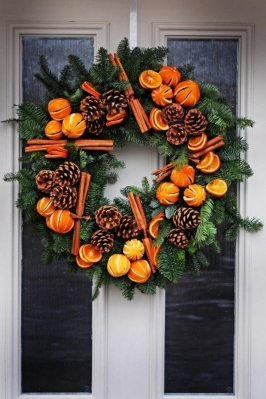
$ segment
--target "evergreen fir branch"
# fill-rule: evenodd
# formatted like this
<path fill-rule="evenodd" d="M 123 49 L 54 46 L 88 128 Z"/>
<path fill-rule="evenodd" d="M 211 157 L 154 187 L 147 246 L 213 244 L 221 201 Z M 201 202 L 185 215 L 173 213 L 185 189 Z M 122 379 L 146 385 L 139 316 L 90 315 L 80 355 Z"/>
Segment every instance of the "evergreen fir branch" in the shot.
<path fill-rule="evenodd" d="M 192 78 L 195 68 L 196 67 L 192 64 L 183 64 L 185 65 L 181 65 L 177 66 L 177 68 L 180 72 L 181 73 L 182 81 L 187 80 Z"/>
<path fill-rule="evenodd" d="M 172 204 L 174 205 L 166 206 L 165 209 L 165 215 L 167 219 L 171 219 L 174 213 L 178 207 L 178 205 L 176 204 Z"/>
<path fill-rule="evenodd" d="M 217 233 L 217 229 L 214 224 L 211 220 L 214 206 L 214 202 L 211 198 L 207 198 L 207 199 L 200 209 L 200 215 L 201 219 L 200 223 L 197 228 L 196 233 L 196 235 L 194 239 L 194 245 L 195 245 L 199 248 L 205 245 L 208 245 L 214 241 L 215 241 L 216 233 Z"/>
<path fill-rule="evenodd" d="M 240 153 L 245 152 L 248 150 L 248 145 L 246 141 L 241 137 L 236 137 L 234 133 L 234 137 L 233 135 L 227 137 L 226 141 L 226 145 L 219 150 L 219 156 L 222 161 L 231 161 L 239 158 Z"/>
<path fill-rule="evenodd" d="M 44 138 L 44 128 L 48 121 L 47 112 L 40 106 L 38 106 L 33 103 L 25 102 L 18 107 L 18 114 L 20 122 L 19 125 L 19 130 L 20 138 L 27 140 L 34 138 Z"/>
<path fill-rule="evenodd" d="M 248 127 L 253 127 L 255 123 L 255 122 L 247 118 L 243 117 L 237 117 L 236 116 L 235 121 L 236 126 L 240 128 L 240 129 L 244 129 Z"/>
<path fill-rule="evenodd" d="M 221 179 L 224 179 L 227 183 L 229 187 L 233 182 L 238 183 L 242 182 L 247 178 L 251 177 L 253 174 L 253 172 L 248 163 L 243 159 L 239 159 L 232 161 L 223 162 L 223 163 L 219 171 L 219 175 Z"/>
<path fill-rule="evenodd" d="M 179 170 L 180 169 L 186 164 L 188 164 L 189 160 L 189 151 L 187 147 L 188 146 L 177 146 L 176 151 L 175 149 L 175 154 L 172 159 L 171 161 L 174 166 Z"/>
<path fill-rule="evenodd" d="M 136 288 L 142 293 L 146 295 L 155 295 L 156 291 L 156 282 L 154 281 L 153 274 L 146 283 L 140 284 L 136 284 Z"/>
<path fill-rule="evenodd" d="M 165 239 L 170 231 L 172 227 L 172 225 L 170 221 L 168 220 L 163 220 L 160 224 L 159 234 L 158 235 L 154 240 L 154 245 L 156 246 L 161 245 L 163 244 Z"/>
<path fill-rule="evenodd" d="M 49 251 L 43 251 L 41 257 L 41 261 L 44 265 L 48 265 L 51 264 L 54 258 L 53 255 L 53 253 Z"/>
<path fill-rule="evenodd" d="M 74 55 L 69 55 L 68 58 L 71 69 L 74 73 L 76 77 L 76 83 L 79 87 L 83 81 L 89 80 L 89 72 L 86 68 L 83 62 L 78 56 Z"/>
<path fill-rule="evenodd" d="M 174 283 L 177 283 L 181 278 L 186 269 L 185 260 L 185 251 L 174 246 L 166 242 L 160 250 L 158 254 L 158 261 L 160 266 L 159 273 Z"/>

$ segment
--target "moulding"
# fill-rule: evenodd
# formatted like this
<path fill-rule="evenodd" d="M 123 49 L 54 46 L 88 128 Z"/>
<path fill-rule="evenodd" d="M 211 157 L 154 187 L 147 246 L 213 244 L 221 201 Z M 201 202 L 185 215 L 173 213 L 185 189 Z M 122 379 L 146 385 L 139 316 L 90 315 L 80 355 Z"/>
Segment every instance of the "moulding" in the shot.
<path fill-rule="evenodd" d="M 73 22 L 39 23 L 13 21 L 8 23 L 8 45 L 7 70 L 10 71 L 8 77 L 8 85 L 7 106 L 10 110 L 10 118 L 15 118 L 14 104 L 20 104 L 22 100 L 21 81 L 22 37 L 29 36 L 91 37 L 94 39 L 94 48 L 95 56 L 100 46 L 109 49 L 109 22 L 86 22 L 77 23 Z M 11 304 L 7 312 L 7 325 L 6 329 L 7 343 L 6 355 L 7 397 L 11 399 L 34 399 L 43 398 L 42 394 L 21 394 L 21 344 L 20 325 L 21 305 L 20 301 L 21 295 L 21 219 L 20 212 L 15 207 L 12 217 L 12 269 L 9 274 L 10 288 L 7 292 L 7 302 Z M 106 398 L 105 389 L 102 381 L 106 380 L 104 364 L 107 364 L 105 357 L 107 352 L 106 321 L 106 297 L 105 290 L 102 290 L 101 295 L 93 304 L 93 316 L 92 325 L 93 331 L 102 331 L 93 336 L 93 357 L 92 394 L 55 394 L 49 395 L 49 399 L 73 399 L 83 397 L 88 399 L 99 398 Z M 14 129 L 7 154 L 13 159 L 12 172 L 19 170 L 20 143 Z M 17 185 L 10 201 L 15 204 L 18 193 Z"/>
<path fill-rule="evenodd" d="M 237 39 L 239 43 L 238 96 L 238 113 L 242 116 L 247 116 L 252 119 L 253 111 L 253 76 L 254 54 L 254 24 L 204 23 L 191 24 L 187 23 L 178 24 L 174 23 L 152 23 L 152 46 L 167 46 L 167 38 L 204 39 Z M 251 241 L 246 233 L 241 232 L 237 241 L 236 258 L 236 277 L 235 332 L 235 394 L 229 397 L 237 399 L 248 399 L 250 395 L 251 350 L 250 333 L 251 307 L 250 302 L 250 253 Z M 153 311 L 153 320 L 157 320 L 157 324 L 154 328 L 151 351 L 154 355 L 157 367 L 151 368 L 150 379 L 150 385 L 154 384 L 152 399 L 166 399 L 169 397 L 164 394 L 164 378 L 158 374 L 158 370 L 164 370 L 164 334 L 160 331 L 161 325 L 164 320 L 164 306 L 158 303 Z M 246 214 L 246 205 L 247 183 L 243 183 L 238 190 L 239 211 L 245 218 Z M 203 399 L 216 399 L 217 395 L 199 395 Z M 248 143 L 247 129 L 240 132 Z M 194 395 L 182 395 L 182 399 L 193 399 Z M 180 395 L 171 395 L 171 399 L 179 399 Z M 219 398 L 227 398 L 227 395 L 219 395 Z"/>

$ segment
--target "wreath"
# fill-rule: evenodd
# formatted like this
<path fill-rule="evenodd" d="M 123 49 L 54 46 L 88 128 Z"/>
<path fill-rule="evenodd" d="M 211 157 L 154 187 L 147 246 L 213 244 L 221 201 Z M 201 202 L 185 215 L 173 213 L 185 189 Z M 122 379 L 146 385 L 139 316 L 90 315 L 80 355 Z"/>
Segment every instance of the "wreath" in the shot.
<path fill-rule="evenodd" d="M 32 223 L 38 231 L 44 248 L 41 261 L 46 265 L 55 260 L 65 261 L 72 272 L 83 267 L 89 280 L 94 281 L 93 300 L 99 295 L 100 288 L 107 284 L 114 284 L 127 299 L 132 299 L 136 289 L 145 294 L 155 294 L 157 286 L 164 289 L 180 280 L 183 274 L 189 270 L 197 276 L 202 268 L 210 264 L 204 248 L 208 247 L 215 252 L 221 251 L 216 237 L 219 225 L 226 223 L 226 239 L 235 240 L 241 228 L 251 233 L 262 229 L 262 224 L 257 218 L 243 218 L 237 209 L 236 185 L 252 175 L 252 170 L 241 154 L 248 149 L 247 143 L 235 130 L 254 126 L 250 119 L 234 116 L 216 86 L 208 83 L 200 84 L 191 78 L 194 69 L 193 65 L 173 66 L 163 65 L 169 49 L 164 47 L 131 49 L 126 38 L 119 43 L 116 54 L 108 54 L 106 49 L 100 47 L 93 66 L 88 70 L 77 56 L 69 55 L 68 62 L 58 77 L 53 74 L 44 55 L 39 58 L 40 72 L 35 75 L 45 86 L 46 93 L 40 105 L 26 102 L 16 107 L 18 117 L 7 121 L 18 123 L 18 133 L 24 144 L 24 152 L 20 159 L 22 166 L 18 172 L 5 174 L 5 181 L 17 181 L 21 184 L 16 206 L 23 211 L 25 221 Z M 152 179 L 143 176 L 141 187 L 129 186 L 121 189 L 121 196 L 111 200 L 105 197 L 106 186 L 116 181 L 119 169 L 125 166 L 112 152 L 115 147 L 122 147 L 129 142 L 154 147 L 166 161 L 164 166 L 152 172 Z"/>

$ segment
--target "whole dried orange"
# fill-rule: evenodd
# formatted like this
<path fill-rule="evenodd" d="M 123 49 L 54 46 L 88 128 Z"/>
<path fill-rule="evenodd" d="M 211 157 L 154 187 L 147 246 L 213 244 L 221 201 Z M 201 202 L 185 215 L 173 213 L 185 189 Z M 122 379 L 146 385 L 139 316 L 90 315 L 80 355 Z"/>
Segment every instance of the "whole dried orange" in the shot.
<path fill-rule="evenodd" d="M 226 194 L 226 193 L 228 189 L 227 183 L 222 179 L 221 179 L 218 178 L 213 180 L 206 185 L 206 191 L 215 197 L 221 197 Z"/>
<path fill-rule="evenodd" d="M 198 151 L 204 148 L 207 142 L 208 138 L 207 134 L 203 132 L 199 135 L 191 137 L 188 141 L 188 149 L 191 151 Z"/>
<path fill-rule="evenodd" d="M 181 72 L 174 66 L 164 66 L 159 70 L 159 74 L 161 75 L 163 83 L 169 86 L 176 86 L 179 82 L 181 78 Z"/>
<path fill-rule="evenodd" d="M 82 260 L 86 262 L 95 262 L 93 263 L 100 261 L 102 257 L 102 253 L 95 247 L 91 244 L 84 244 L 80 247 L 79 251 L 79 255 Z"/>
<path fill-rule="evenodd" d="M 128 273 L 127 275 L 130 280 L 137 283 L 142 283 L 146 282 L 149 278 L 151 274 L 151 269 L 150 265 L 147 260 L 141 259 L 132 262 Z"/>
<path fill-rule="evenodd" d="M 191 184 L 193 185 L 189 185 L 184 191 L 184 195 L 183 198 L 186 203 L 190 206 L 196 207 L 202 205 L 206 198 L 206 192 L 203 186 L 202 186 L 198 184 Z"/>
<path fill-rule="evenodd" d="M 149 115 L 149 120 L 151 125 L 154 130 L 159 131 L 165 131 L 169 129 L 169 125 L 162 120 L 162 115 L 161 117 L 162 112 L 161 109 L 154 107 L 151 111 Z"/>
<path fill-rule="evenodd" d="M 153 89 L 152 88 L 151 95 L 153 102 L 160 106 L 165 106 L 172 103 L 173 93 L 173 91 L 171 87 L 163 84 L 158 87 Z"/>
<path fill-rule="evenodd" d="M 219 156 L 217 154 L 213 154 L 213 159 L 210 165 L 209 165 L 205 167 L 201 167 L 201 169 L 200 169 L 202 173 L 209 174 L 214 172 L 218 170 L 219 169 L 221 164 Z"/>
<path fill-rule="evenodd" d="M 139 82 L 142 87 L 146 89 L 153 89 L 159 87 L 162 83 L 162 78 L 158 72 L 151 70 L 144 70 L 139 76 Z"/>
<path fill-rule="evenodd" d="M 186 164 L 181 167 L 181 169 L 174 168 L 171 173 L 170 177 L 171 181 L 179 187 L 186 187 L 190 184 L 194 183 L 195 175 L 195 170 L 191 165 L 187 164 Z"/>
<path fill-rule="evenodd" d="M 162 212 L 160 213 L 154 217 L 153 217 L 149 223 L 148 228 L 149 234 L 154 238 L 156 238 L 158 236 L 159 232 L 159 226 L 161 221 L 164 220 L 165 215 L 164 212 Z"/>
<path fill-rule="evenodd" d="M 128 259 L 133 260 L 137 260 L 142 258 L 144 254 L 145 250 L 144 245 L 141 241 L 135 238 L 132 239 L 127 241 L 126 242 L 123 247 L 123 253 Z"/>
<path fill-rule="evenodd" d="M 164 182 L 159 185 L 156 191 L 156 197 L 158 201 L 162 204 L 167 205 L 171 205 L 175 203 L 178 200 L 179 196 L 179 189 L 174 183 L 170 182 Z"/>
<path fill-rule="evenodd" d="M 77 263 L 79 267 L 83 268 L 87 268 L 91 267 L 94 263 L 95 262 L 85 262 L 78 254 L 76 257 L 76 263 Z"/>

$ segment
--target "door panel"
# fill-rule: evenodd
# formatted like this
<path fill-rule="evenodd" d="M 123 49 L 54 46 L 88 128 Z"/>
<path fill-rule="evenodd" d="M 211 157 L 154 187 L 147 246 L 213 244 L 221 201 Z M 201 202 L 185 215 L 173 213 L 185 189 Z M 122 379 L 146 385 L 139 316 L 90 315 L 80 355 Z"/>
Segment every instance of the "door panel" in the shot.
<path fill-rule="evenodd" d="M 249 39 L 247 62 L 241 62 L 240 75 L 247 77 L 240 82 L 239 98 L 242 105 L 242 115 L 256 120 L 255 128 L 247 132 L 249 145 L 248 160 L 254 171 L 254 176 L 240 188 L 241 212 L 265 220 L 265 211 L 262 204 L 266 189 L 262 182 L 265 161 L 264 152 L 266 137 L 264 133 L 264 96 L 266 83 L 264 78 L 266 45 L 264 38 L 266 34 L 265 16 L 266 6 L 264 0 L 258 0 L 255 7 L 251 0 L 244 3 L 237 0 L 233 2 L 226 1 L 191 0 L 184 2 L 153 0 L 100 1 L 82 0 L 73 3 L 69 0 L 48 1 L 28 0 L 18 3 L 13 0 L 1 0 L 0 31 L 0 70 L 1 76 L 0 121 L 13 116 L 13 104 L 21 101 L 21 76 L 19 72 L 20 48 L 20 37 L 12 27 L 17 20 L 21 26 L 31 25 L 42 27 L 44 33 L 53 35 L 60 31 L 67 33 L 67 27 L 75 27 L 77 36 L 80 31 L 77 27 L 87 28 L 107 22 L 109 27 L 103 35 L 105 39 L 101 41 L 101 35 L 97 36 L 97 48 L 103 43 L 112 52 L 116 51 L 117 45 L 123 37 L 129 37 L 129 33 L 135 34 L 133 42 L 145 47 L 162 45 L 154 27 L 156 23 L 168 23 L 176 28 L 181 26 L 189 30 L 188 26 L 193 24 L 195 29 L 211 24 L 214 32 L 222 27 L 229 37 L 238 37 L 238 26 L 255 26 L 255 36 L 252 29 Z M 113 286 L 103 290 L 93 306 L 92 393 L 84 396 L 97 399 L 162 399 L 164 395 L 163 387 L 164 383 L 163 367 L 164 361 L 164 293 L 160 292 L 151 298 L 138 293 L 132 302 L 127 302 Z M 238 399 L 264 399 L 266 388 L 265 378 L 266 372 L 266 326 L 263 314 L 266 305 L 264 252 L 265 230 L 253 236 L 241 234 L 237 247 L 236 296 L 236 336 L 238 341 L 235 382 L 237 388 L 234 397 Z M 0 341 L 0 397 L 16 399 L 21 395 L 20 376 L 20 337 L 21 283 L 20 222 L 20 216 L 13 205 L 19 187 L 0 181 L 2 197 L 2 206 L 0 210 L 2 231 L 0 244 L 2 265 L 0 269 L 0 302 L 1 306 Z M 156 157 L 149 149 L 140 151 L 130 146 L 123 151 L 117 151 L 118 156 L 124 158 L 128 166 L 121 176 L 117 186 L 110 188 L 110 196 L 117 195 L 121 186 L 138 183 L 141 176 L 148 175 L 155 169 Z M 19 144 L 17 136 L 10 125 L 1 124 L 2 152 L 0 166 L 1 174 L 18 169 Z M 137 10 L 138 30 L 130 29 L 130 10 Z M 59 398 L 76 398 L 77 394 L 49 394 L 50 399 Z M 41 395 L 23 395 L 23 399 L 37 399 Z M 184 399 L 196 396 L 182 395 Z M 240 35 L 240 43 L 245 39 Z M 136 152 L 139 157 L 136 162 Z"/>

